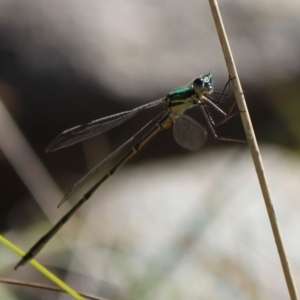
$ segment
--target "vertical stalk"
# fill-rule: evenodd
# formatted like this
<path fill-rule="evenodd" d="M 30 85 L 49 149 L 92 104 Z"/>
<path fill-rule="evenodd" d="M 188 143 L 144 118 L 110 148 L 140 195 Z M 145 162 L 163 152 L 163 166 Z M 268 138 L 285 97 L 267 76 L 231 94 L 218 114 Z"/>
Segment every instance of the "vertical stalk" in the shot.
<path fill-rule="evenodd" d="M 230 77 L 234 77 L 233 82 L 233 87 L 239 110 L 241 111 L 241 116 L 249 147 L 255 167 L 267 210 L 274 237 L 284 274 L 291 300 L 298 300 L 297 290 L 294 283 L 292 274 L 285 251 L 280 231 L 272 201 L 266 178 L 261 156 L 246 104 L 244 94 L 242 89 L 229 44 L 218 6 L 217 0 L 209 0 L 209 2 L 223 52 Z"/>

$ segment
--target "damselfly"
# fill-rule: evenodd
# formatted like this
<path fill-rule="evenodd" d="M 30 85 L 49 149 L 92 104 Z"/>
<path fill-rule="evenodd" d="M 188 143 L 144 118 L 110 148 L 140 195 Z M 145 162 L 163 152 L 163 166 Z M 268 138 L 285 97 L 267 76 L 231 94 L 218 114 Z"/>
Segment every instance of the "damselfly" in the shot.
<path fill-rule="evenodd" d="M 56 233 L 71 217 L 92 195 L 102 183 L 111 176 L 118 170 L 132 157 L 141 150 L 144 145 L 157 133 L 173 126 L 173 132 L 176 142 L 184 148 L 195 151 L 201 148 L 205 141 L 207 136 L 207 131 L 203 126 L 190 117 L 185 114 L 186 110 L 196 106 L 200 108 L 208 126 L 216 139 L 227 141 L 231 141 L 240 142 L 240 140 L 223 137 L 219 137 L 216 132 L 216 127 L 224 123 L 238 113 L 232 113 L 234 107 L 236 103 L 235 101 L 227 113 L 219 107 L 221 103 L 228 85 L 230 90 L 230 78 L 227 82 L 222 92 L 213 92 L 213 77 L 210 73 L 195 78 L 191 83 L 184 87 L 175 89 L 163 98 L 141 106 L 129 111 L 123 112 L 96 120 L 84 125 L 80 125 L 63 132 L 50 144 L 46 150 L 48 152 L 55 151 L 61 148 L 69 146 L 100 134 L 120 125 L 142 111 L 158 105 L 164 106 L 164 110 L 156 117 L 149 122 L 144 126 L 126 142 L 118 148 L 73 186 L 60 202 L 59 206 L 70 197 L 93 176 L 111 160 L 117 156 L 127 148 L 129 144 L 135 140 L 144 132 L 144 135 L 119 161 L 116 165 L 89 189 L 71 210 L 64 215 L 57 224 L 52 227 L 26 254 L 16 266 L 15 269 L 22 265 L 35 256 Z M 216 123 L 211 113 L 211 109 L 222 116 L 220 121 Z M 220 95 L 218 100 L 211 97 L 212 92 Z"/>

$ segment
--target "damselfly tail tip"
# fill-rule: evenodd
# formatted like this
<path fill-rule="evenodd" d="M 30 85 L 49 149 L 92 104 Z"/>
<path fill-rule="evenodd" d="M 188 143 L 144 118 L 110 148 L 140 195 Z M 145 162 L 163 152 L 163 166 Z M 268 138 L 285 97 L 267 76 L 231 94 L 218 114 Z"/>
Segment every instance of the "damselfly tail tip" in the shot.
<path fill-rule="evenodd" d="M 14 268 L 15 272 L 20 266 L 22 266 L 26 263 L 26 259 L 25 261 L 23 257 Z"/>

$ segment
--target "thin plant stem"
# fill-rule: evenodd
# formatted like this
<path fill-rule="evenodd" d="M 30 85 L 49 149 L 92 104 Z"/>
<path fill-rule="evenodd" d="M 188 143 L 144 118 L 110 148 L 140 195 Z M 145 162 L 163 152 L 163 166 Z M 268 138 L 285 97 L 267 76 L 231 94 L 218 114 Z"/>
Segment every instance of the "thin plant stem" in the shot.
<path fill-rule="evenodd" d="M 66 291 L 58 287 L 40 283 L 34 282 L 30 282 L 21 280 L 17 280 L 9 278 L 6 278 L 0 277 L 0 282 L 2 283 L 11 284 L 9 285 L 23 286 L 40 289 L 57 292 L 61 292 L 66 293 Z M 95 300 L 107 300 L 106 298 L 100 297 L 94 295 L 90 295 L 85 293 L 78 293 L 78 294 L 86 299 Z"/>
<path fill-rule="evenodd" d="M 291 300 L 297 300 L 298 297 L 292 274 L 282 240 L 280 231 L 272 201 L 266 178 L 261 156 L 252 125 L 246 104 L 244 95 L 235 65 L 221 16 L 218 6 L 217 0 L 209 0 L 209 2 L 223 52 L 228 70 L 232 80 L 235 96 L 237 101 L 238 107 L 241 112 L 241 116 L 249 147 L 255 167 L 267 210 L 277 248 L 284 274 Z"/>

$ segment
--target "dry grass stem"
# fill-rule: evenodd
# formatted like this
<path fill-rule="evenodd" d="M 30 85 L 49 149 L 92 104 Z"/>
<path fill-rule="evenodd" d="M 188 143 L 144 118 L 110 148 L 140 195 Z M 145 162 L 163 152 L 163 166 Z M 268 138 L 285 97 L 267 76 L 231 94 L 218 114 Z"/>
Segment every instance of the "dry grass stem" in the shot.
<path fill-rule="evenodd" d="M 4 278 L 0 277 L 0 282 L 17 286 L 23 286 L 35 288 L 40 289 L 57 292 L 64 293 L 66 293 L 66 291 L 65 291 L 60 288 L 55 286 L 51 286 L 46 284 L 43 284 L 35 282 L 31 282 L 19 280 L 12 279 L 8 278 Z M 80 296 L 82 296 L 87 299 L 94 300 L 109 300 L 107 299 L 102 297 L 94 296 L 96 295 L 91 295 L 84 293 L 79 293 Z"/>
<path fill-rule="evenodd" d="M 292 274 L 285 251 L 282 239 L 274 208 L 272 202 L 270 193 L 265 175 L 261 156 L 253 129 L 240 82 L 231 51 L 222 20 L 218 5 L 216 0 L 209 0 L 209 2 L 216 27 L 225 59 L 228 70 L 231 77 L 235 77 L 232 81 L 235 95 L 239 109 L 242 113 L 241 116 L 248 143 L 262 192 L 272 229 L 282 266 L 291 299 L 296 300 L 298 299 L 297 291 L 294 283 Z"/>

